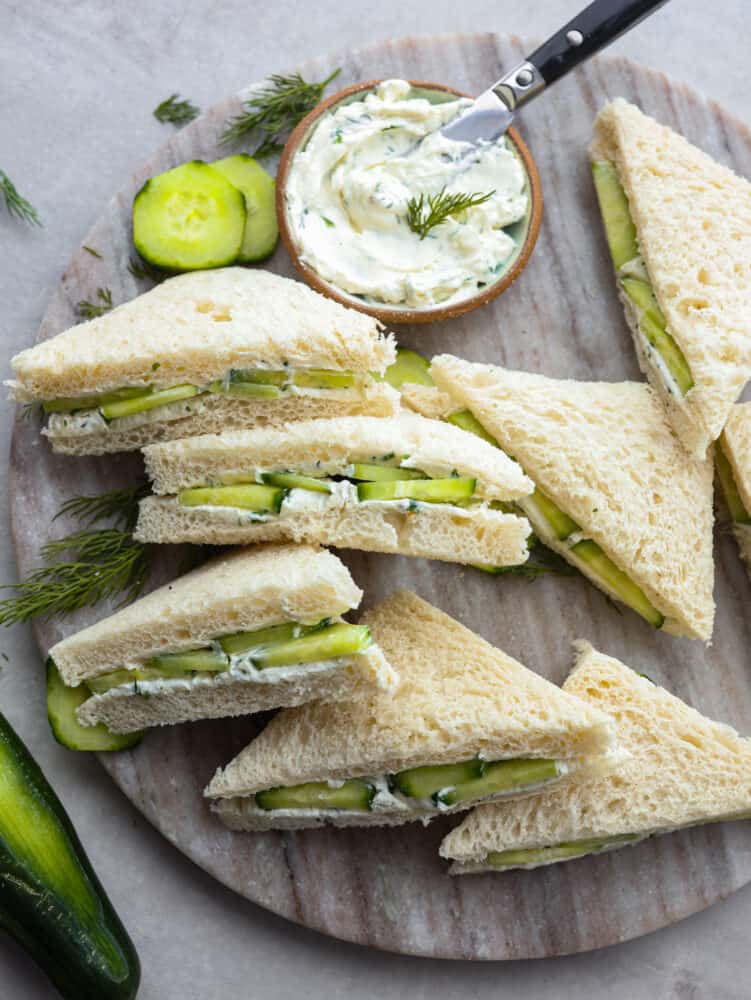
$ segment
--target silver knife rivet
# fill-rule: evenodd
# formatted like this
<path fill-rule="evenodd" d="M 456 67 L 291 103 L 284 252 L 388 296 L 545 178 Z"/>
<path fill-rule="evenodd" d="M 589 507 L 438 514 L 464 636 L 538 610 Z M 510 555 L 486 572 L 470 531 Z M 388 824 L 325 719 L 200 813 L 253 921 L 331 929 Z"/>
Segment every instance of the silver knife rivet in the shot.
<path fill-rule="evenodd" d="M 578 46 L 582 44 L 583 40 L 583 36 L 581 32 L 577 30 L 572 30 L 566 33 L 566 39 L 570 45 L 574 46 Z"/>
<path fill-rule="evenodd" d="M 521 69 L 516 76 L 516 84 L 523 87 L 529 86 L 533 81 L 533 75 L 531 71 L 527 69 Z"/>

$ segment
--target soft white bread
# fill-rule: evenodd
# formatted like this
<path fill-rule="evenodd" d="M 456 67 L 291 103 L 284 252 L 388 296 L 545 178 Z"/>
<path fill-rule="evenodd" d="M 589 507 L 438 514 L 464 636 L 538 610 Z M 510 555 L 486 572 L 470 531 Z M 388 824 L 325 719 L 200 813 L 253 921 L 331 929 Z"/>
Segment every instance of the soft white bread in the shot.
<path fill-rule="evenodd" d="M 449 355 L 434 357 L 430 371 L 440 390 L 452 394 L 457 409 L 468 408 L 505 451 L 514 456 L 531 479 L 602 548 L 609 557 L 640 586 L 652 604 L 666 617 L 665 630 L 703 640 L 711 636 L 714 612 L 713 590 L 712 509 L 713 469 L 711 461 L 689 457 L 664 421 L 661 405 L 647 385 L 633 382 L 610 383 L 561 380 L 464 361 Z M 545 543 L 568 558 L 568 547 L 546 537 Z M 586 574 L 586 563 L 578 567 Z"/>
<path fill-rule="evenodd" d="M 397 414 L 399 407 L 399 394 L 385 381 L 367 380 L 360 388 L 330 389 L 302 394 L 287 392 L 277 399 L 244 398 L 213 393 L 199 396 L 160 408 L 158 420 L 154 419 L 154 410 L 147 415 L 151 418 L 144 421 L 141 414 L 119 418 L 101 432 L 71 433 L 64 414 L 53 414 L 42 432 L 49 440 L 54 452 L 72 455 L 89 455 L 133 451 L 151 443 L 242 429 L 253 426 L 282 428 L 295 421 L 363 415 L 389 417 Z"/>
<path fill-rule="evenodd" d="M 342 657 L 319 665 L 311 664 L 294 676 L 286 676 L 275 679 L 262 670 L 256 680 L 236 679 L 223 673 L 198 685 L 195 680 L 181 687 L 177 685 L 149 691 L 146 697 L 120 688 L 94 695 L 83 703 L 77 711 L 77 718 L 84 726 L 104 723 L 111 732 L 120 733 L 134 732 L 145 728 L 203 719 L 233 717 L 279 708 L 293 707 L 314 700 L 332 702 L 353 697 L 360 688 L 377 686 L 390 691 L 398 682 L 398 676 L 386 661 L 381 650 L 375 645 L 355 656 Z"/>
<path fill-rule="evenodd" d="M 175 494 L 186 488 L 247 478 L 250 471 L 256 468 L 272 471 L 307 471 L 344 472 L 350 462 L 371 462 L 387 455 L 410 456 L 404 466 L 420 469 L 433 478 L 450 476 L 454 473 L 477 479 L 476 494 L 484 499 L 509 500 L 529 494 L 534 486 L 515 462 L 482 440 L 456 427 L 404 412 L 392 420 L 365 416 L 334 420 L 303 421 L 283 429 L 263 428 L 207 436 L 145 447 L 143 458 L 156 495 Z"/>
<path fill-rule="evenodd" d="M 362 594 L 345 566 L 334 554 L 311 546 L 282 545 L 237 551 L 222 556 L 161 587 L 101 621 L 57 643 L 49 652 L 66 684 L 74 686 L 87 679 L 158 654 L 191 649 L 220 636 L 291 620 L 311 624 L 358 607 Z"/>
<path fill-rule="evenodd" d="M 667 328 L 687 360 L 695 385 L 683 399 L 671 393 L 643 351 L 638 349 L 640 365 L 666 406 L 669 420 L 690 453 L 704 457 L 710 444 L 720 436 L 733 404 L 751 375 L 751 184 L 621 98 L 606 105 L 597 117 L 591 159 L 613 163 L 627 196 L 640 248 L 658 303 L 667 320 Z"/>
<path fill-rule="evenodd" d="M 17 382 L 11 383 L 13 398 L 20 402 L 95 394 L 123 386 L 146 385 L 165 387 L 188 382 L 201 386 L 224 376 L 231 368 L 268 367 L 308 367 L 383 373 L 396 357 L 393 336 L 381 336 L 377 320 L 316 293 L 302 283 L 263 270 L 233 267 L 185 274 L 170 279 L 99 318 L 78 325 L 15 356 L 11 362 Z"/>
<path fill-rule="evenodd" d="M 733 406 L 722 436 L 721 441 L 722 449 L 730 464 L 736 486 L 747 511 L 751 513 L 751 401 Z"/>
<path fill-rule="evenodd" d="M 562 689 L 615 718 L 619 744 L 632 754 L 616 772 L 591 780 L 548 789 L 522 802 L 478 807 L 444 839 L 440 849 L 441 856 L 460 862 L 456 872 L 485 870 L 484 860 L 489 852 L 552 846 L 573 841 L 604 838 L 625 834 L 646 835 L 736 815 L 751 810 L 751 741 L 740 736 L 730 727 L 709 719 L 614 658 L 599 653 L 587 643 L 580 642 L 576 666 Z"/>
<path fill-rule="evenodd" d="M 535 674 L 411 592 L 398 591 L 362 618 L 401 678 L 396 692 L 361 691 L 356 698 L 330 706 L 319 702 L 279 713 L 250 745 L 214 777 L 204 793 L 209 797 L 228 800 L 218 808 L 223 821 L 236 828 L 260 829 L 279 825 L 279 819 L 245 808 L 242 800 L 262 789 L 319 780 L 339 780 L 360 776 L 376 776 L 418 766 L 467 760 L 478 754 L 489 760 L 518 757 L 538 757 L 574 761 L 593 767 L 614 748 L 613 723 L 603 712 L 586 705 Z M 381 824 L 388 821 L 383 814 L 363 814 L 359 822 Z M 314 825 L 310 819 L 298 817 L 295 825 Z M 400 822 L 413 817 L 399 815 L 389 821 Z"/>

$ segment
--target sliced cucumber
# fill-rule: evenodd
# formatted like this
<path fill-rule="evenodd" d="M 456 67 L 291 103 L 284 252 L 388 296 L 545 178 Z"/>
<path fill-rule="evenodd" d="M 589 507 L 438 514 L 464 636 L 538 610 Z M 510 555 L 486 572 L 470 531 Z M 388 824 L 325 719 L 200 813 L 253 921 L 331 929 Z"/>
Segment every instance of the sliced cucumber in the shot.
<path fill-rule="evenodd" d="M 261 649 L 252 656 L 252 662 L 259 669 L 263 669 L 321 661 L 361 653 L 368 649 L 372 642 L 371 634 L 367 626 L 338 623 L 315 630 L 296 638 L 271 644 Z"/>
<path fill-rule="evenodd" d="M 430 479 L 423 471 L 415 469 L 406 469 L 401 467 L 364 463 L 354 463 L 353 468 L 352 479 L 373 482 L 386 482 L 410 480 L 425 480 Z"/>
<path fill-rule="evenodd" d="M 452 478 L 444 479 L 373 482 L 358 483 L 358 501 L 411 499 L 412 500 L 436 503 L 460 503 L 470 499 L 474 494 L 476 483 L 475 478 Z"/>
<path fill-rule="evenodd" d="M 506 760 L 485 764 L 481 776 L 436 794 L 436 801 L 448 806 L 481 799 L 498 793 L 547 782 L 557 778 L 559 774 L 558 766 L 556 760 L 540 759 L 522 759 L 518 760 Z"/>
<path fill-rule="evenodd" d="M 76 709 L 92 695 L 87 685 L 82 684 L 77 687 L 69 687 L 65 685 L 53 660 L 48 658 L 46 666 L 47 707 L 49 722 L 55 739 L 61 744 L 71 750 L 100 752 L 121 750 L 134 746 L 142 739 L 143 733 L 113 734 L 102 723 L 95 726 L 81 726 L 76 717 Z"/>
<path fill-rule="evenodd" d="M 429 373 L 430 361 L 414 351 L 401 347 L 396 347 L 396 361 L 385 370 L 384 378 L 389 384 L 398 389 L 405 383 L 433 386 L 434 382 Z"/>
<path fill-rule="evenodd" d="M 644 593 L 630 577 L 616 566 L 595 541 L 587 539 L 572 546 L 570 551 L 575 557 L 586 565 L 587 574 L 608 591 L 616 594 L 621 601 L 630 607 L 656 628 L 661 628 L 665 620 L 664 616 L 653 606 Z"/>
<path fill-rule="evenodd" d="M 751 524 L 751 517 L 748 512 L 738 489 L 730 462 L 724 450 L 721 438 L 715 449 L 715 463 L 721 487 L 732 521 L 739 524 Z"/>
<path fill-rule="evenodd" d="M 242 249 L 247 213 L 243 194 L 220 173 L 202 161 L 195 160 L 153 177 L 144 184 L 134 199 L 133 210 L 133 236 L 135 248 L 144 260 L 159 268 L 177 272 L 226 266 L 235 262 Z"/>
<path fill-rule="evenodd" d="M 500 446 L 495 438 L 491 436 L 469 410 L 463 410 L 454 412 L 446 417 L 446 421 L 451 423 L 499 448 Z"/>
<path fill-rule="evenodd" d="M 309 476 L 292 473 L 267 473 L 262 475 L 263 482 L 270 485 L 284 488 L 288 490 L 293 489 L 304 489 L 315 492 L 331 494 L 331 485 L 328 481 Z"/>
<path fill-rule="evenodd" d="M 230 375 L 230 381 L 238 383 L 245 383 L 269 385 L 282 387 L 288 383 L 290 378 L 290 373 L 285 370 L 257 369 L 234 369 Z"/>
<path fill-rule="evenodd" d="M 157 391 L 147 391 L 137 396 L 106 403 L 99 407 L 101 415 L 107 420 L 111 420 L 149 410 L 198 395 L 200 391 L 195 385 L 180 385 Z"/>
<path fill-rule="evenodd" d="M 275 203 L 275 180 L 248 154 L 237 154 L 211 163 L 211 168 L 219 173 L 243 194 L 247 215 L 242 243 L 237 259 L 241 263 L 251 263 L 264 260 L 272 254 L 277 244 L 279 235 Z"/>
<path fill-rule="evenodd" d="M 178 495 L 178 503 L 185 506 L 209 505 L 233 507 L 250 510 L 260 514 L 278 513 L 286 491 L 280 488 L 257 484 L 239 484 L 241 485 L 210 487 L 202 487 L 183 490 Z"/>
<path fill-rule="evenodd" d="M 619 280 L 625 292 L 640 312 L 639 321 L 639 329 L 647 340 L 662 358 L 683 395 L 687 393 L 694 385 L 689 366 L 680 348 L 672 336 L 667 331 L 665 318 L 655 297 L 650 283 L 636 278 L 623 277 Z"/>
<path fill-rule="evenodd" d="M 375 786 L 358 779 L 351 779 L 336 787 L 324 782 L 311 782 L 295 786 L 274 788 L 256 793 L 255 802 L 258 807 L 264 810 L 295 809 L 360 811 L 365 812 L 370 811 L 375 794 Z"/>
<path fill-rule="evenodd" d="M 123 668 L 109 672 L 87 680 L 86 685 L 92 693 L 99 694 L 103 694 L 116 687 L 120 687 L 127 684 L 132 684 L 138 680 L 147 679 L 144 675 L 143 669 L 132 669 Z"/>
<path fill-rule="evenodd" d="M 592 170 L 596 192 L 612 259 L 617 270 L 639 255 L 636 228 L 633 222 L 627 197 L 619 179 L 617 171 L 610 163 L 601 161 L 593 163 Z"/>
<path fill-rule="evenodd" d="M 408 797 L 427 799 L 442 791 L 474 780 L 482 776 L 484 764 L 478 758 L 463 763 L 418 767 L 399 772 L 392 777 L 392 782 L 396 789 Z"/>
<path fill-rule="evenodd" d="M 567 842 L 548 847 L 491 852 L 486 859 L 486 863 L 495 868 L 522 867 L 528 865 L 543 864 L 598 853 L 605 849 L 614 849 L 641 838 L 635 834 Z"/>
<path fill-rule="evenodd" d="M 520 498 L 517 502 L 519 506 L 528 517 L 533 527 L 539 533 L 551 532 L 557 540 L 564 540 L 574 533 L 580 530 L 579 526 L 576 522 L 563 512 L 540 490 L 536 488 L 530 496 Z"/>
<path fill-rule="evenodd" d="M 45 413 L 68 412 L 97 408 L 102 405 L 125 399 L 143 396 L 150 391 L 141 387 L 126 387 L 103 394 L 77 398 L 67 398 L 63 397 L 43 402 L 42 406 Z"/>
<path fill-rule="evenodd" d="M 179 676 L 193 672 L 223 672 L 229 670 L 229 662 L 227 657 L 209 648 L 202 648 L 183 652 L 153 656 L 147 662 L 147 666 L 153 668 L 166 677 Z"/>
<path fill-rule="evenodd" d="M 232 376 L 229 381 L 219 380 L 209 384 L 209 391 L 216 394 L 221 394 L 239 397 L 267 399 L 278 399 L 282 394 L 282 390 L 276 385 L 237 380 Z"/>
<path fill-rule="evenodd" d="M 241 654 L 253 649 L 292 640 L 324 627 L 329 622 L 325 621 L 312 626 L 305 626 L 295 622 L 286 622 L 259 630 L 239 632 L 227 636 L 221 637 L 218 641 L 223 651 L 229 655 Z"/>
<path fill-rule="evenodd" d="M 345 388 L 352 387 L 355 383 L 355 374 L 348 371 L 339 371 L 323 369 L 302 369 L 291 372 L 291 383 L 300 388 Z"/>

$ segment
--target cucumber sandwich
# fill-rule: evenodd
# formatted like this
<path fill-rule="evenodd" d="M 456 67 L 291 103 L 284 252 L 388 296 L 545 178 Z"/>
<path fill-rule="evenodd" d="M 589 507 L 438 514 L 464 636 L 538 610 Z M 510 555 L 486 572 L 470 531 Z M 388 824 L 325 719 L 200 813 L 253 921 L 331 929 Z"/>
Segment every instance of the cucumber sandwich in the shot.
<path fill-rule="evenodd" d="M 58 698 L 59 712 L 49 712 L 54 729 L 67 746 L 66 730 L 103 724 L 113 733 L 127 733 L 147 727 L 199 719 L 241 715 L 320 698 L 334 700 L 349 696 L 360 686 L 393 686 L 397 679 L 366 627 L 347 624 L 339 616 L 358 605 L 362 595 L 346 568 L 334 554 L 308 546 L 269 546 L 227 554 L 162 587 L 102 621 L 57 643 L 49 653 L 69 694 L 69 704 L 77 705 L 74 718 L 66 718 L 65 698 Z"/>
<path fill-rule="evenodd" d="M 689 453 L 704 458 L 711 443 L 719 437 L 734 403 L 751 375 L 751 328 L 748 303 L 751 292 L 751 184 L 672 131 L 620 98 L 605 106 L 597 118 L 591 154 L 595 186 L 628 323 L 632 331 L 640 366 L 664 403 L 670 423 Z"/>
<path fill-rule="evenodd" d="M 577 663 L 562 689 L 614 718 L 619 743 L 629 755 L 617 771 L 588 781 L 544 790 L 533 799 L 475 810 L 443 840 L 439 853 L 454 862 L 451 874 L 536 867 L 634 845 L 651 836 L 705 823 L 751 818 L 751 742 L 726 725 L 711 720 L 616 659 L 602 654 L 584 642 L 578 644 Z"/>
<path fill-rule="evenodd" d="M 733 531 L 739 546 L 741 554 L 748 570 L 751 575 L 751 402 L 735 405 L 715 449 L 715 462 L 718 478 Z"/>
<path fill-rule="evenodd" d="M 17 355 L 11 361 L 16 380 L 9 383 L 15 401 L 41 404 L 49 419 L 44 431 L 55 451 L 80 455 L 133 450 L 152 442 L 257 425 L 283 426 L 293 420 L 361 414 L 389 416 L 398 410 L 398 394 L 380 376 L 396 356 L 392 337 L 382 335 L 377 321 L 316 293 L 303 284 L 265 271 L 232 267 L 177 276 L 100 317 L 74 327 Z"/>
<path fill-rule="evenodd" d="M 298 422 L 284 429 L 258 429 L 206 436 L 148 446 L 144 455 L 154 494 L 142 502 L 135 536 L 142 541 L 165 543 L 232 544 L 285 540 L 314 542 L 346 548 L 419 556 L 453 562 L 505 566 L 523 563 L 528 557 L 529 522 L 522 515 L 505 512 L 508 503 L 531 492 L 532 485 L 517 464 L 493 446 L 458 428 L 407 413 L 394 418 L 356 417 Z"/>
<path fill-rule="evenodd" d="M 330 706 L 320 702 L 280 712 L 251 744 L 215 776 L 205 791 L 223 822 L 235 830 L 314 827 L 329 823 L 338 826 L 395 825 L 467 809 L 476 802 L 530 795 L 543 788 L 606 772 L 622 763 L 623 755 L 615 746 L 613 721 L 599 709 L 565 693 L 414 594 L 404 591 L 395 593 L 362 618 L 401 678 L 395 691 L 360 690 L 353 697 Z"/>
<path fill-rule="evenodd" d="M 666 424 L 661 405 L 648 385 L 634 382 L 612 383 L 561 380 L 464 361 L 447 354 L 433 358 L 430 371 L 438 389 L 409 385 L 402 386 L 406 402 L 429 413 L 441 407 L 445 419 L 470 430 L 512 455 L 535 484 L 534 494 L 516 500 L 540 541 L 561 555 L 613 599 L 627 605 L 654 627 L 693 638 L 710 639 L 713 623 L 712 464 L 689 456 Z"/>

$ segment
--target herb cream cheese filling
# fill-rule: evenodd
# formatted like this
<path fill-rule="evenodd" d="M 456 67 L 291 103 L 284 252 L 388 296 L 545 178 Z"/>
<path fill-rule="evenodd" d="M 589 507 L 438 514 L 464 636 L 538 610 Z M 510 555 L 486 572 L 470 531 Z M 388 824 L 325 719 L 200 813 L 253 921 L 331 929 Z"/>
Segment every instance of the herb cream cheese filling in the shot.
<path fill-rule="evenodd" d="M 520 160 L 505 137 L 475 146 L 443 137 L 439 129 L 470 105 L 466 98 L 435 103 L 415 93 L 406 80 L 384 81 L 363 99 L 344 104 L 322 117 L 305 146 L 296 153 L 288 176 L 285 194 L 288 220 L 302 260 L 331 284 L 368 302 L 419 308 L 462 301 L 496 279 L 515 248 L 515 238 L 505 229 L 525 217 L 529 203 L 526 176 Z M 434 196 L 443 190 L 448 194 L 492 194 L 487 200 L 447 218 L 421 239 L 408 225 L 408 202 L 413 198 Z"/>

